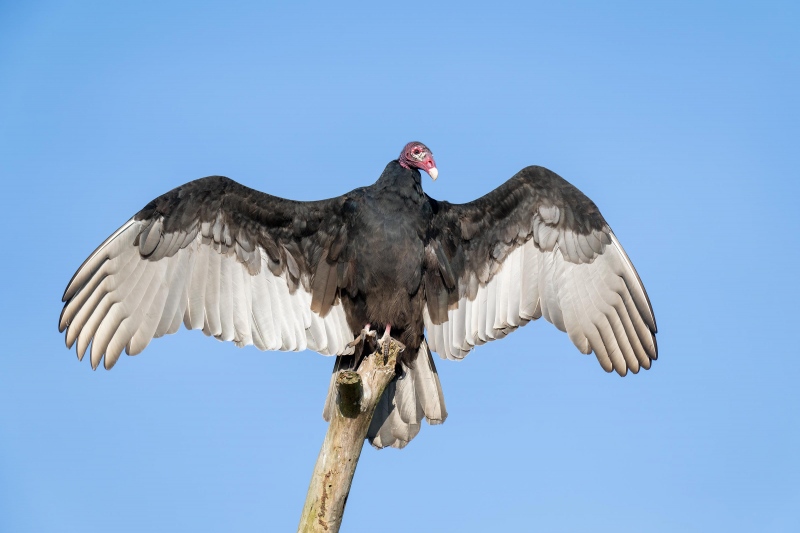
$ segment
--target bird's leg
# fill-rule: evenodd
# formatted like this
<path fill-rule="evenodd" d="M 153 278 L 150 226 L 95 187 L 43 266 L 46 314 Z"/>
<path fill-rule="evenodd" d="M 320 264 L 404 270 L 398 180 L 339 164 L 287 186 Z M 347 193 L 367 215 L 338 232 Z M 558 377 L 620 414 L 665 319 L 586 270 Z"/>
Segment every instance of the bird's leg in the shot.
<path fill-rule="evenodd" d="M 352 341 L 348 343 L 347 347 L 355 347 L 361 343 L 366 342 L 367 338 L 376 338 L 377 334 L 374 330 L 371 330 L 371 324 L 366 324 L 357 337 Z"/>
<path fill-rule="evenodd" d="M 399 348 L 398 353 L 405 351 L 405 345 L 396 339 L 391 338 L 391 325 L 387 324 L 383 337 L 377 340 L 377 342 L 383 354 L 384 360 L 388 360 L 389 354 L 389 347 L 393 341 Z"/>

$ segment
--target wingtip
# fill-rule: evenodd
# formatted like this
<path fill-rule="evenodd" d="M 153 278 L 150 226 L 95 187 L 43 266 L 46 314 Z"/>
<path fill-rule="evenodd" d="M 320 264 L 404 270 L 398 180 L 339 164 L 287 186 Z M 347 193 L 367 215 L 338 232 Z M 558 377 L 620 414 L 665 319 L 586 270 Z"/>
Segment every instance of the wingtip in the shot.
<path fill-rule="evenodd" d="M 430 418 L 426 416 L 425 419 L 428 423 L 430 425 L 438 425 L 443 424 L 446 420 L 448 416 L 448 413 L 444 413 L 444 415 L 440 418 Z"/>
<path fill-rule="evenodd" d="M 59 326 L 58 324 L 59 333 L 63 333 L 67 328 L 69 325 L 65 319 L 64 316 L 66 309 L 67 305 L 63 306 L 62 310 L 59 316 Z"/>
<path fill-rule="evenodd" d="M 119 359 L 119 355 L 115 358 L 111 358 L 105 355 L 104 360 L 104 366 L 105 370 L 110 371 L 115 365 L 118 361 Z"/>

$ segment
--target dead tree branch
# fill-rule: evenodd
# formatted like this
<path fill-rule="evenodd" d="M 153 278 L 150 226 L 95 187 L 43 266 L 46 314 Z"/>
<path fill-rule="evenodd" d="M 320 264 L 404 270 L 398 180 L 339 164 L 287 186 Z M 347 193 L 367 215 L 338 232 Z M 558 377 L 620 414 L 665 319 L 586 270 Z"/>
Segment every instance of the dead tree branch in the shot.
<path fill-rule="evenodd" d="M 402 348 L 393 340 L 384 344 L 384 348 L 364 359 L 356 372 L 350 371 L 339 371 L 336 380 L 337 397 L 335 408 L 320 452 L 315 466 L 302 514 L 298 533 L 318 532 L 335 533 L 339 531 L 345 506 L 355 471 L 375 409 L 386 387 L 394 377 L 396 360 Z"/>

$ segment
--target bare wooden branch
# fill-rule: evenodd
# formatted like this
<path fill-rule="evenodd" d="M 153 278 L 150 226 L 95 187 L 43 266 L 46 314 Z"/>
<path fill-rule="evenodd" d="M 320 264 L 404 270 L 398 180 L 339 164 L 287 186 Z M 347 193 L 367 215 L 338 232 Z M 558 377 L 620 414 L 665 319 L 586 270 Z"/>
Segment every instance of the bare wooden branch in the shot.
<path fill-rule="evenodd" d="M 400 345 L 393 341 L 384 344 L 384 350 L 375 353 L 364 359 L 356 372 L 348 371 L 339 372 L 336 379 L 337 394 L 336 405 L 319 455 L 315 466 L 298 529 L 299 533 L 321 532 L 334 533 L 339 531 L 345 506 L 355 471 L 375 409 L 386 387 L 395 375 L 396 359 L 401 350 Z"/>

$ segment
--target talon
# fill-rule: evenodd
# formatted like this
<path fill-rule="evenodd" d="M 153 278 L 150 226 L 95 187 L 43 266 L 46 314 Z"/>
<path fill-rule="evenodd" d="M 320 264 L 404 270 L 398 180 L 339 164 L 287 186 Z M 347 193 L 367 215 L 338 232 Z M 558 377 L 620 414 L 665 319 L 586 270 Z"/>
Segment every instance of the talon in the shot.
<path fill-rule="evenodd" d="M 377 336 L 375 331 L 371 329 L 371 324 L 366 324 L 357 337 L 347 344 L 348 347 L 354 347 L 361 343 L 366 341 L 367 337 L 375 338 Z"/>
<path fill-rule="evenodd" d="M 396 339 L 393 339 L 390 334 L 391 332 L 391 326 L 387 324 L 385 332 L 382 338 L 378 339 L 377 342 L 382 351 L 384 358 L 388 359 L 389 353 L 389 348 L 393 341 L 399 348 L 399 352 L 405 351 L 405 345 Z M 375 333 L 373 331 L 373 336 Z"/>
<path fill-rule="evenodd" d="M 378 345 L 383 349 L 385 344 L 386 344 L 386 341 L 391 339 L 390 333 L 391 331 L 391 326 L 387 324 L 384 335 L 379 339 L 377 341 Z"/>

